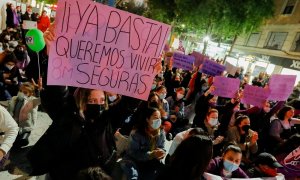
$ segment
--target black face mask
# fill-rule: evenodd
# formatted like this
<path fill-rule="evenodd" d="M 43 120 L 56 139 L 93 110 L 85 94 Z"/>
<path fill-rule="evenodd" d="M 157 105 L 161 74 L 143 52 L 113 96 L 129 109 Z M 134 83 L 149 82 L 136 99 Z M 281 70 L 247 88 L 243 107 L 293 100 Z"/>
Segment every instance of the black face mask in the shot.
<path fill-rule="evenodd" d="M 104 111 L 104 107 L 103 105 L 93 104 L 87 104 L 86 107 L 86 111 L 84 112 L 86 120 L 93 122 L 98 118 L 99 118 L 103 111 Z"/>
<path fill-rule="evenodd" d="M 248 133 L 249 129 L 250 129 L 250 125 L 245 125 L 240 128 L 247 133 Z"/>

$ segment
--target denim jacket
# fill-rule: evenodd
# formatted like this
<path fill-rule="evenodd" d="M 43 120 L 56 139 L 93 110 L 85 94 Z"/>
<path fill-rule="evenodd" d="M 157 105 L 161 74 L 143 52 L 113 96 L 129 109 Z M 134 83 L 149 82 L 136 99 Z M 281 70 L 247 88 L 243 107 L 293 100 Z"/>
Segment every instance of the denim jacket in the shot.
<path fill-rule="evenodd" d="M 147 161 L 152 159 L 154 158 L 150 155 L 150 151 L 155 150 L 153 149 L 159 148 L 165 150 L 165 134 L 163 130 L 161 128 L 159 135 L 155 137 L 156 139 L 155 147 L 154 148 L 152 147 L 151 146 L 150 138 L 143 135 L 136 131 L 132 131 L 129 138 L 129 144 L 128 155 L 132 158 L 137 161 Z"/>

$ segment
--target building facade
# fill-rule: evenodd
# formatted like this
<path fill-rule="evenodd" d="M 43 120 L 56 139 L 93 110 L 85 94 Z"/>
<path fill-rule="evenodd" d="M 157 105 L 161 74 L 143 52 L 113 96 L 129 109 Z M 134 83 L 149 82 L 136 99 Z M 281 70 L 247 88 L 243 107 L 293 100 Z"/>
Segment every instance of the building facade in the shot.
<path fill-rule="evenodd" d="M 269 74 L 292 74 L 297 75 L 297 81 L 300 81 L 300 0 L 275 0 L 276 9 L 275 10 L 275 16 L 271 19 L 267 20 L 265 24 L 257 31 L 244 35 L 238 37 L 236 41 L 232 52 L 228 61 L 236 65 L 244 67 L 245 70 L 251 72 L 255 77 L 260 71 L 266 72 Z"/>

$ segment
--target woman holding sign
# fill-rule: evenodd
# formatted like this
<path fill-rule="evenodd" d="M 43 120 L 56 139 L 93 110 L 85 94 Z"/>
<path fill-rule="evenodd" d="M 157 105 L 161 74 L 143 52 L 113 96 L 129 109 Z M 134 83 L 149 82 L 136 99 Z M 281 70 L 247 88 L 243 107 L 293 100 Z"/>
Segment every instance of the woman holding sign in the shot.
<path fill-rule="evenodd" d="M 51 86 L 47 86 L 41 93 L 41 101 L 43 106 L 53 121 L 47 131 L 29 152 L 28 157 L 33 168 L 32 175 L 39 175 L 49 172 L 52 179 L 75 179 L 79 171 L 91 167 L 100 167 L 109 174 L 116 160 L 116 156 L 114 134 L 119 127 L 120 116 L 127 110 L 129 105 L 133 109 L 137 107 L 139 100 L 123 96 L 121 101 L 108 109 L 107 101 L 107 97 L 104 91 L 80 88 L 77 88 L 74 94 L 70 93 L 67 87 Z M 44 35 L 47 45 L 48 51 L 50 42 L 55 40 L 55 28 L 53 24 Z M 161 69 L 161 65 L 158 64 L 155 69 L 157 72 Z"/>

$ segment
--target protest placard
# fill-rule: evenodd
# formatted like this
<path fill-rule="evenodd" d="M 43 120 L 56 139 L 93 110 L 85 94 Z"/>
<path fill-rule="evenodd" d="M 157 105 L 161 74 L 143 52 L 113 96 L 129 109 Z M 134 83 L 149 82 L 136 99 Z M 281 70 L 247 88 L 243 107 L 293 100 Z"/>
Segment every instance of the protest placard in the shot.
<path fill-rule="evenodd" d="M 226 67 L 220 64 L 219 64 L 216 62 L 215 61 L 206 59 L 203 64 L 203 66 L 201 72 L 207 74 L 207 75 L 216 76 L 222 75 L 222 74 L 226 68 Z"/>
<path fill-rule="evenodd" d="M 137 98 L 147 100 L 155 74 L 155 65 L 168 37 L 171 27 L 165 24 L 120 10 L 98 3 L 92 1 L 70 0 L 62 0 L 58 2 L 56 22 L 56 40 L 51 44 L 48 68 L 48 76 L 47 83 L 50 85 L 65 85 L 95 89 L 99 89 Z"/>
<path fill-rule="evenodd" d="M 265 102 L 268 98 L 270 94 L 270 90 L 260 87 L 256 86 L 246 85 L 243 92 L 243 97 L 241 101 L 241 102 L 245 104 L 250 104 L 259 107 L 263 107 L 263 106 Z"/>
<path fill-rule="evenodd" d="M 194 51 L 191 53 L 192 54 L 190 55 L 195 57 L 195 60 L 194 65 L 197 67 L 201 65 L 201 63 L 202 65 L 205 59 L 209 59 L 208 56 L 205 56 L 198 52 Z"/>
<path fill-rule="evenodd" d="M 193 70 L 193 65 L 195 58 L 194 56 L 190 56 L 178 53 L 174 53 L 173 56 L 173 67 L 180 68 L 184 70 Z"/>
<path fill-rule="evenodd" d="M 275 74 L 277 75 L 272 75 L 269 81 L 269 88 L 271 92 L 269 98 L 267 99 L 272 100 L 283 101 L 287 100 L 290 94 L 292 93 L 296 79 L 296 75 L 283 75 Z"/>
<path fill-rule="evenodd" d="M 235 76 L 236 73 L 238 69 L 239 68 L 233 65 L 228 62 L 226 62 L 225 65 L 227 73 L 233 76 Z"/>
<path fill-rule="evenodd" d="M 28 30 L 32 29 L 37 28 L 37 22 L 36 21 L 24 20 L 23 19 L 23 24 L 22 25 L 23 29 L 27 29 Z"/>
<path fill-rule="evenodd" d="M 212 92 L 213 95 L 216 95 L 222 97 L 233 98 L 235 97 L 237 92 L 239 89 L 240 81 L 239 79 L 223 77 L 224 76 L 216 76 L 214 79 L 213 83 L 214 84 L 212 85 L 216 87 L 215 91 Z"/>

